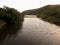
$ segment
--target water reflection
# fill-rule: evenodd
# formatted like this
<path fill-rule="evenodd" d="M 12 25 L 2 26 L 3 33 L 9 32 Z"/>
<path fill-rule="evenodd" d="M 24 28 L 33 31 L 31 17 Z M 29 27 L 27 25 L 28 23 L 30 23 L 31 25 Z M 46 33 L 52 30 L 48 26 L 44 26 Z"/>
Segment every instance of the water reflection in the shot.
<path fill-rule="evenodd" d="M 0 45 L 2 41 L 3 43 L 3 41 L 8 35 L 9 39 L 13 34 L 13 36 L 16 35 L 17 32 L 22 29 L 22 24 L 18 25 L 14 24 L 10 25 L 7 25 L 6 29 L 0 32 Z"/>
<path fill-rule="evenodd" d="M 18 26 L 13 25 L 11 26 L 12 25 L 8 26 L 9 27 L 5 29 L 7 30 L 2 31 L 0 35 L 0 41 L 1 45 L 60 45 L 60 27 L 53 24 L 51 24 L 47 22 L 41 20 L 37 18 L 24 18 L 23 26 L 20 27 Z M 20 29 L 19 30 L 19 28 L 20 28 Z M 22 29 L 21 30 L 21 28 L 22 28 Z"/>

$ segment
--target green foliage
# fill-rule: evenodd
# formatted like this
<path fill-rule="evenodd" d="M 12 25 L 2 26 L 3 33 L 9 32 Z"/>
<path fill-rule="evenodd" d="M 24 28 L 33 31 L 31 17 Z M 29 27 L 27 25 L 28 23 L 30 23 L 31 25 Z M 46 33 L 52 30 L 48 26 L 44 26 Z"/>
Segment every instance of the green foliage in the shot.
<path fill-rule="evenodd" d="M 0 8 L 0 19 L 2 19 L 8 23 L 9 24 L 17 24 L 22 22 L 23 20 L 24 15 L 23 15 L 18 11 L 16 9 L 7 7 L 5 6 L 4 8 Z"/>
<path fill-rule="evenodd" d="M 60 25 L 60 6 L 56 5 L 52 5 L 54 6 L 50 5 L 48 9 L 43 11 L 44 12 L 39 12 L 41 13 L 36 16 L 44 20 L 57 25 Z M 42 8 L 44 9 L 48 7 L 49 6 Z"/>

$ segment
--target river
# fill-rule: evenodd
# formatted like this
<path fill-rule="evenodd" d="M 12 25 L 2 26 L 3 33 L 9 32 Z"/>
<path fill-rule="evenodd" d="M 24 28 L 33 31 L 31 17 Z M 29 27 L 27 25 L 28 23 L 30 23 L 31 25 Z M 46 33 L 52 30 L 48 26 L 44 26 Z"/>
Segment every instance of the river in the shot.
<path fill-rule="evenodd" d="M 53 24 L 50 24 L 50 23 L 41 20 L 41 19 L 38 19 L 38 18 L 24 18 L 24 21 L 22 26 L 22 29 L 19 29 L 16 33 L 15 35 L 13 35 L 12 34 L 9 36 L 9 34 L 7 36 L 3 36 L 1 35 L 0 37 L 1 39 L 0 40 L 1 40 L 1 45 L 60 45 L 60 27 L 59 27 Z M 3 38 L 1 38 L 1 36 L 6 38 L 3 39 Z M 12 33 L 14 33 L 12 32 Z M 5 34 L 5 33 L 4 34 Z M 2 39 L 2 40 L 1 40 Z"/>

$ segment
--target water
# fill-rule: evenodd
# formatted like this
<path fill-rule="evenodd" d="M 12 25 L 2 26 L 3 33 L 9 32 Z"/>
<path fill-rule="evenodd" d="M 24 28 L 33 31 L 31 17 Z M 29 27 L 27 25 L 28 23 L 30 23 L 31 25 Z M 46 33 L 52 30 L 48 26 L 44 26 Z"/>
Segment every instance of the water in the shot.
<path fill-rule="evenodd" d="M 16 27 L 12 30 L 12 28 L 9 29 L 13 31 L 6 31 L 2 33 L 0 33 L 0 39 L 1 45 L 60 45 L 60 27 L 57 26 L 53 24 L 51 24 L 47 22 L 45 22 L 37 18 L 25 18 L 22 26 L 22 29 L 15 29 Z M 7 32 L 8 32 L 8 33 L 7 34 Z"/>

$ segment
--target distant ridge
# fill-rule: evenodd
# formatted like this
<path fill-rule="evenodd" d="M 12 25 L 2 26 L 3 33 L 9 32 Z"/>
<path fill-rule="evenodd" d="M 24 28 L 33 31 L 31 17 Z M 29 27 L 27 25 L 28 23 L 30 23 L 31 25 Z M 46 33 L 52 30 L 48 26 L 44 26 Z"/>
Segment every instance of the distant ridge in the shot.
<path fill-rule="evenodd" d="M 52 10 L 53 9 L 60 8 L 60 4 L 55 4 L 57 5 L 47 5 L 43 7 L 35 9 L 27 10 L 23 11 L 22 13 L 25 15 L 36 15 L 41 13 L 47 10 Z"/>

